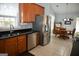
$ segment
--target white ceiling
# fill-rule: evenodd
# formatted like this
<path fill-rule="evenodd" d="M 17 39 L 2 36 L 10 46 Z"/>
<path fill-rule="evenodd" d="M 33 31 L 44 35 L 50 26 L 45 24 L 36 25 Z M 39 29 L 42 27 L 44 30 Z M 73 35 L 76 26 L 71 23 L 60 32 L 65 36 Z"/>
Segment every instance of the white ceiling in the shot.
<path fill-rule="evenodd" d="M 57 14 L 70 13 L 79 13 L 79 3 L 50 3 L 50 7 L 53 9 L 56 14 Z M 51 9 L 51 11 L 52 11 L 52 10 Z"/>

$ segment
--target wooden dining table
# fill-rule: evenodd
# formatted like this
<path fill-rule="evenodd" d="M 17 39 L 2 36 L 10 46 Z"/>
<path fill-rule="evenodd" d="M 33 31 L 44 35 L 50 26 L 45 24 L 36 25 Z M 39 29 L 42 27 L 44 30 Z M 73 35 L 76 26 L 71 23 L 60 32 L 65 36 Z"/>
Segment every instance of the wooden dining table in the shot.
<path fill-rule="evenodd" d="M 60 27 L 56 27 L 54 31 L 53 31 L 56 36 L 58 35 L 59 38 L 67 39 L 65 38 L 69 39 L 69 35 L 72 35 L 72 30 L 67 30 L 66 28 Z"/>
<path fill-rule="evenodd" d="M 60 28 L 60 31 L 59 38 L 65 39 L 69 39 L 68 34 L 67 36 L 67 32 L 65 28 Z"/>
<path fill-rule="evenodd" d="M 73 30 L 72 32 L 72 30 L 68 30 L 65 28 L 61 27 L 60 29 L 60 33 L 65 32 L 68 34 L 66 35 L 72 35 Z"/>

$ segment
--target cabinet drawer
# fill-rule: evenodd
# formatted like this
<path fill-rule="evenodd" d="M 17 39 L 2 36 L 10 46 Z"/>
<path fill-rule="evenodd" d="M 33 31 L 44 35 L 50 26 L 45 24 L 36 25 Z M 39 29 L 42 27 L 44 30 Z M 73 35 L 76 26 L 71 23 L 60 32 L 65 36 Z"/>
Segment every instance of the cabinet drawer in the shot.
<path fill-rule="evenodd" d="M 26 35 L 21 35 L 23 36 L 18 36 L 18 42 L 19 44 L 25 41 L 26 43 Z"/>
<path fill-rule="evenodd" d="M 22 35 L 18 36 L 18 39 L 25 39 L 26 37 L 26 35 Z"/>
<path fill-rule="evenodd" d="M 20 44 L 24 42 L 25 44 L 26 40 L 27 39 L 18 39 L 18 43 Z"/>

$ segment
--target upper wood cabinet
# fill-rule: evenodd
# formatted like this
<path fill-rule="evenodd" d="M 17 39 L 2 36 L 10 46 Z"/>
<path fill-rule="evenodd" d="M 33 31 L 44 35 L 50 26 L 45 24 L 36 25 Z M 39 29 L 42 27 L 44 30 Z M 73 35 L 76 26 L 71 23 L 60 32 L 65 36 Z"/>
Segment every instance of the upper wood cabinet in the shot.
<path fill-rule="evenodd" d="M 21 23 L 31 23 L 35 21 L 35 16 L 40 15 L 44 15 L 44 7 L 40 6 L 40 5 L 32 3 L 21 3 L 19 4 L 20 10 L 20 19 Z"/>
<path fill-rule="evenodd" d="M 37 4 L 32 4 L 34 9 L 35 15 L 44 15 L 44 7 L 41 6 Z"/>

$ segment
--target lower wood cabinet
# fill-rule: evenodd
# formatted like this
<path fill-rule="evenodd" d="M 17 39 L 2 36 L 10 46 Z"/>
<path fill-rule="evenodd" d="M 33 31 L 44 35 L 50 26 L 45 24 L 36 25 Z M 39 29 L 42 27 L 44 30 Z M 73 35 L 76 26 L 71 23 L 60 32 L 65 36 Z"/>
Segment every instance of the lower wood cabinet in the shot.
<path fill-rule="evenodd" d="M 0 40 L 0 53 L 4 53 L 5 51 L 5 44 L 4 40 Z"/>
<path fill-rule="evenodd" d="M 14 56 L 22 53 L 29 50 L 28 46 L 29 48 L 29 46 L 34 46 L 32 45 L 33 41 L 35 45 L 34 47 L 37 47 L 35 46 L 39 45 L 39 39 L 40 37 L 38 32 L 34 33 L 32 33 L 32 34 L 28 36 L 29 35 L 21 35 L 14 37 L 4 39 L 0 39 L 0 54 L 3 53 L 1 54 L 6 54 L 10 56 Z M 29 36 L 29 40 L 28 38 Z M 30 45 L 28 45 L 28 44 L 29 44 Z"/>
<path fill-rule="evenodd" d="M 11 37 L 13 38 L 4 39 L 0 40 L 0 54 L 3 53 L 1 54 L 6 54 L 10 56 L 13 56 L 18 55 L 26 51 L 27 46 L 26 43 L 27 38 L 26 40 L 26 35 L 19 35 L 21 36 Z"/>
<path fill-rule="evenodd" d="M 18 36 L 18 53 L 21 53 L 26 51 L 26 35 L 20 35 L 22 36 Z"/>
<path fill-rule="evenodd" d="M 13 37 L 13 38 L 6 39 L 5 42 L 5 53 L 9 53 L 7 54 L 13 56 L 16 55 L 17 55 L 17 37 Z"/>

